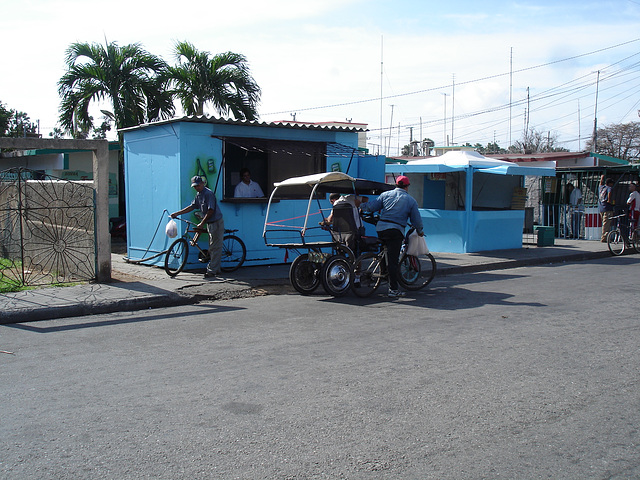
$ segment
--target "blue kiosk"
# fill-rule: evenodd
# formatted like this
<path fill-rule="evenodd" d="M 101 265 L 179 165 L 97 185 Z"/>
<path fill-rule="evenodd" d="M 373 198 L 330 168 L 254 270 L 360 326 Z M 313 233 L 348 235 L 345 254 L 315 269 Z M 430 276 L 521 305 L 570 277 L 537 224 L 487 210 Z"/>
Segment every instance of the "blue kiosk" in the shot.
<path fill-rule="evenodd" d="M 438 157 L 410 161 L 405 164 L 388 164 L 385 171 L 389 174 L 399 174 L 408 176 L 411 182 L 409 193 L 417 200 L 424 223 L 427 242 L 430 250 L 436 252 L 467 253 L 491 250 L 522 248 L 522 237 L 524 222 L 524 202 L 527 196 L 524 187 L 524 176 L 555 176 L 555 168 L 530 167 L 485 157 L 476 152 L 464 151 L 452 151 Z"/>
<path fill-rule="evenodd" d="M 333 171 L 342 172 L 354 176 L 384 182 L 385 157 L 368 155 L 358 148 L 359 136 L 366 132 L 361 124 L 272 123 L 240 121 L 201 116 L 177 118 L 123 129 L 125 165 L 125 186 L 128 259 L 137 261 L 157 255 L 167 249 L 173 240 L 165 235 L 164 230 L 169 214 L 191 203 L 195 194 L 189 179 L 196 174 L 205 177 L 208 186 L 215 194 L 223 213 L 226 229 L 237 229 L 247 248 L 246 265 L 278 264 L 287 261 L 286 254 L 278 249 L 267 247 L 262 236 L 268 199 L 274 184 L 288 178 Z M 279 217 L 295 219 L 306 211 L 309 193 L 305 192 L 288 192 L 286 197 L 276 198 L 271 208 Z M 251 178 L 258 183 L 266 196 L 262 198 L 234 198 L 234 188 L 240 181 L 240 170 L 246 167 L 251 171 Z M 186 268 L 202 268 L 195 249 L 190 249 L 190 255 Z M 145 263 L 161 266 L 164 259 L 160 256 Z M 184 234 L 185 224 L 178 221 L 178 235 Z M 328 198 L 320 200 L 323 208 L 330 209 Z M 200 245 L 206 249 L 207 240 L 204 234 Z M 198 220 L 185 214 L 186 219 Z"/>

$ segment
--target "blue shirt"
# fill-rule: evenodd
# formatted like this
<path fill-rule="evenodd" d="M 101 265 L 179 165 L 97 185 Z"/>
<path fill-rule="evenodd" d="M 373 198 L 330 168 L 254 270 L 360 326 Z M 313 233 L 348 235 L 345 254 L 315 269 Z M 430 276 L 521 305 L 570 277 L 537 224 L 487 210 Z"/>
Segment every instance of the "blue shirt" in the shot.
<path fill-rule="evenodd" d="M 608 199 L 608 195 L 612 192 L 612 187 L 605 185 L 600 185 L 598 190 L 599 194 L 598 200 L 599 212 L 601 213 L 607 211 L 613 211 L 614 209 L 612 204 L 607 202 L 602 202 L 601 197 L 602 199 L 603 193 Z M 606 190 L 606 193 L 603 192 Z"/>
<path fill-rule="evenodd" d="M 418 209 L 418 205 L 415 199 L 408 194 L 407 191 L 401 188 L 396 188 L 394 190 L 383 192 L 378 198 L 362 204 L 361 207 L 364 211 L 373 212 L 380 211 L 380 218 L 377 224 L 376 229 L 378 232 L 394 228 L 399 230 L 403 233 L 409 217 L 411 223 L 419 233 L 423 231 L 423 223 Z"/>
<path fill-rule="evenodd" d="M 197 209 L 198 209 L 205 215 L 211 209 L 215 210 L 213 216 L 209 219 L 207 223 L 211 223 L 218 220 L 222 219 L 222 214 L 218 206 L 214 193 L 210 189 L 205 187 L 201 192 L 197 193 L 191 205 Z"/>

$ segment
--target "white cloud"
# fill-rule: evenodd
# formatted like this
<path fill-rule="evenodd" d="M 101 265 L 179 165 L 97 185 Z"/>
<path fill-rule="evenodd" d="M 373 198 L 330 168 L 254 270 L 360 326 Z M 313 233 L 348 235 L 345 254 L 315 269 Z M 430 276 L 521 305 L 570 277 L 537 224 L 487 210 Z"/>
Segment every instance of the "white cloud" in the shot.
<path fill-rule="evenodd" d="M 400 1 L 392 7 L 384 2 L 332 0 L 302 2 L 290 0 L 224 2 L 196 0 L 168 11 L 150 2 L 64 0 L 60 2 L 27 0 L 4 7 L 0 25 L 5 39 L 11 39 L 13 47 L 0 50 L 0 100 L 6 105 L 26 112 L 34 119 L 40 119 L 44 129 L 56 125 L 58 101 L 56 83 L 64 71 L 64 51 L 73 41 L 104 42 L 105 37 L 120 44 L 139 42 L 149 51 L 172 62 L 171 51 L 175 40 L 188 40 L 202 50 L 217 53 L 229 50 L 245 54 L 255 78 L 263 91 L 261 110 L 265 120 L 287 118 L 296 111 L 298 120 L 313 121 L 351 119 L 369 123 L 372 137 L 389 128 L 392 103 L 394 129 L 401 123 L 402 143 L 408 142 L 409 125 L 414 125 L 414 138 L 422 117 L 424 135 L 443 140 L 443 93 L 451 93 L 452 74 L 456 78 L 455 113 L 460 116 L 505 105 L 509 99 L 510 52 L 513 48 L 513 101 L 526 98 L 526 87 L 535 95 L 612 64 L 637 51 L 639 42 L 539 68 L 521 70 L 594 51 L 633 39 L 640 26 L 640 6 L 625 5 L 625 15 L 594 8 L 607 8 L 595 3 L 575 7 L 575 2 L 545 2 L 511 4 L 507 2 L 469 3 L 456 1 L 427 7 L 421 2 Z M 543 103 L 533 103 L 530 114 L 531 122 L 569 132 L 578 128 L 564 117 L 577 110 L 578 98 L 585 117 L 594 102 L 594 92 L 587 89 L 571 97 L 546 101 L 558 106 L 542 108 Z M 496 134 L 504 146 L 509 136 L 509 113 L 503 109 L 495 113 L 455 120 L 454 140 L 485 143 Z M 607 90 L 607 82 L 602 82 L 602 116 L 620 122 L 636 100 L 622 101 L 616 90 L 631 86 L 634 79 L 617 77 L 623 85 Z M 512 110 L 512 133 L 522 128 L 523 106 Z M 390 97 L 380 101 L 381 53 L 384 59 L 383 94 Z M 555 22 L 568 13 L 575 15 L 571 22 Z M 449 118 L 454 98 L 447 97 Z M 328 105 L 342 105 L 330 108 L 310 108 Z"/>

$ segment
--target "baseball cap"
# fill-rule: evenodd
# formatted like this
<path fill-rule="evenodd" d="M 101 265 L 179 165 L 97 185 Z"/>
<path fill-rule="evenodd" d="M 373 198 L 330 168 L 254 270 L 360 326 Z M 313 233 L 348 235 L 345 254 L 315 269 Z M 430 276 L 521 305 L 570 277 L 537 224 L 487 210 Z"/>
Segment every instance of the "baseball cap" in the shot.
<path fill-rule="evenodd" d="M 396 178 L 396 185 L 403 187 L 405 186 L 409 186 L 410 184 L 408 177 L 402 175 Z"/>
<path fill-rule="evenodd" d="M 197 185 L 205 183 L 203 178 L 201 176 L 197 176 L 197 175 L 191 178 L 191 186 L 194 187 Z"/>

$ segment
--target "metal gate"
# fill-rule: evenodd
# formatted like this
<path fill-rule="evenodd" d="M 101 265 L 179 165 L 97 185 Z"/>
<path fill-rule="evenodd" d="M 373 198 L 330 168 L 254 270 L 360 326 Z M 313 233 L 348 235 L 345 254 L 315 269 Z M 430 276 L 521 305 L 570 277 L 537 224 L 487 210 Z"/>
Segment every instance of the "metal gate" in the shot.
<path fill-rule="evenodd" d="M 598 208 L 598 194 L 600 183 L 600 179 L 603 173 L 614 180 L 613 196 L 616 213 L 625 211 L 626 203 L 629 193 L 628 183 L 638 181 L 638 174 L 628 169 L 608 168 L 610 169 L 576 169 L 560 172 L 557 177 L 546 177 L 542 179 L 540 188 L 541 202 L 540 224 L 555 227 L 555 235 L 559 238 L 566 237 L 600 241 L 602 229 L 601 219 Z M 569 191 L 566 186 L 570 183 L 581 191 L 582 197 L 582 206 L 577 208 L 571 206 L 569 200 Z"/>
<path fill-rule="evenodd" d="M 22 287 L 80 282 L 96 280 L 95 201 L 92 181 L 77 182 L 60 179 L 40 172 L 21 168 L 0 171 L 0 292 L 12 291 Z"/>

